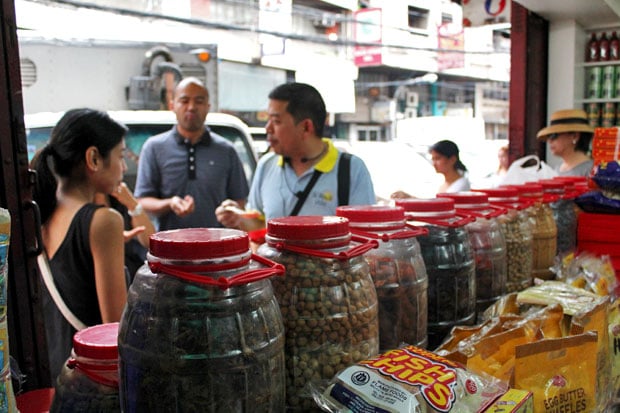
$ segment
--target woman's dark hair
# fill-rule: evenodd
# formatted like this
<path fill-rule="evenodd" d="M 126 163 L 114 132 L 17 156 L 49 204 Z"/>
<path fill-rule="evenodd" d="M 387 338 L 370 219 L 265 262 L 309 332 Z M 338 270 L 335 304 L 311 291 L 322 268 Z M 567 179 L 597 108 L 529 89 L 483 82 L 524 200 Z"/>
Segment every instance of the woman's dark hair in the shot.
<path fill-rule="evenodd" d="M 288 102 L 287 109 L 297 123 L 305 119 L 311 119 L 317 136 L 322 137 L 327 114 L 324 101 L 320 94 L 315 88 L 310 85 L 302 83 L 286 83 L 278 86 L 269 93 L 268 99 L 279 100 Z"/>
<path fill-rule="evenodd" d="M 87 148 L 95 146 L 103 158 L 107 159 L 112 149 L 120 143 L 126 134 L 127 128 L 123 125 L 115 121 L 105 112 L 86 108 L 68 110 L 52 130 L 48 143 L 36 153 L 31 162 L 31 166 L 37 173 L 37 181 L 34 188 L 33 197 L 39 206 L 42 224 L 47 222 L 57 205 L 56 194 L 57 184 L 56 177 L 81 179 L 79 166 L 83 164 Z"/>
<path fill-rule="evenodd" d="M 585 132 L 581 132 L 579 133 L 578 134 L 578 138 L 577 142 L 575 146 L 575 151 L 580 151 L 586 154 L 590 154 L 590 145 L 593 135 L 592 133 Z"/>
<path fill-rule="evenodd" d="M 467 172 L 467 169 L 460 159 L 459 154 L 459 149 L 457 145 L 453 142 L 449 140 L 442 140 L 437 142 L 430 147 L 429 151 L 434 151 L 448 158 L 455 156 L 456 158 L 456 162 L 454 166 L 456 170 L 463 172 Z"/>

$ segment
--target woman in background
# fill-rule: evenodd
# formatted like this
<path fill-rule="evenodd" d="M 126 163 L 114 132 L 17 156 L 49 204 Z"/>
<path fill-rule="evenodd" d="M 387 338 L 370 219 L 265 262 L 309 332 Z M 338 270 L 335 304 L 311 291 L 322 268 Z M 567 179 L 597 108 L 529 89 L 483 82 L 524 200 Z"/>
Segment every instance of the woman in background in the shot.
<path fill-rule="evenodd" d="M 585 111 L 577 109 L 568 109 L 554 112 L 551 116 L 549 126 L 542 129 L 537 133 L 537 138 L 548 143 L 551 153 L 561 158 L 562 162 L 557 169 L 558 175 L 590 176 L 593 166 L 593 160 L 589 157 L 590 145 L 593 136 L 594 130 L 590 125 Z"/>
<path fill-rule="evenodd" d="M 432 145 L 429 150 L 431 157 L 432 163 L 436 171 L 444 176 L 444 181 L 437 190 L 437 193 L 452 193 L 466 191 L 470 190 L 470 183 L 467 174 L 467 169 L 460 159 L 458 146 L 453 142 L 449 140 L 441 140 Z M 411 198 L 412 196 L 402 191 L 397 191 L 390 196 L 393 198 Z"/>
<path fill-rule="evenodd" d="M 115 191 L 121 183 L 127 167 L 124 160 L 126 127 L 112 120 L 106 113 L 90 109 L 76 109 L 66 112 L 52 131 L 48 144 L 40 150 L 32 161 L 32 167 L 37 171 L 38 177 L 34 192 L 34 200 L 39 204 L 41 215 L 43 244 L 48 257 L 54 282 L 63 300 L 76 317 L 88 326 L 119 321 L 127 299 L 124 263 L 124 250 L 123 219 L 117 211 L 94 203 L 95 194 L 99 192 L 109 194 Z M 57 377 L 72 348 L 72 338 L 76 331 L 58 310 L 48 291 L 44 287 L 43 304 L 51 374 L 53 378 Z"/>

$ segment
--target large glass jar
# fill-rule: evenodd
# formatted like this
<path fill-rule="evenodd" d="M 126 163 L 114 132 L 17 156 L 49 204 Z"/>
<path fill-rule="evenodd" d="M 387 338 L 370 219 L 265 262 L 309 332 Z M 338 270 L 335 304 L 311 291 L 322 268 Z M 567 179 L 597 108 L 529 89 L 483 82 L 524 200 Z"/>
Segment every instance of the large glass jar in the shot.
<path fill-rule="evenodd" d="M 476 279 L 476 308 L 478 320 L 486 309 L 506 293 L 507 271 L 507 255 L 505 238 L 497 218 L 506 212 L 506 210 L 489 204 L 488 196 L 481 192 L 460 192 L 456 193 L 446 193 L 438 194 L 438 197 L 448 197 L 454 199 L 456 211 L 474 217 L 475 221 L 465 225 L 474 251 Z"/>
<path fill-rule="evenodd" d="M 533 251 L 533 245 L 532 224 L 526 211 L 530 204 L 519 200 L 517 189 L 506 187 L 482 189 L 478 190 L 488 195 L 489 204 L 498 206 L 505 209 L 507 213 L 497 216 L 506 244 L 507 270 L 506 293 L 518 292 L 532 285 Z"/>
<path fill-rule="evenodd" d="M 476 281 L 474 252 L 465 225 L 474 221 L 471 217 L 457 213 L 454 207 L 454 200 L 449 198 L 436 198 L 434 199 L 396 199 L 396 205 L 404 208 L 409 223 L 427 229 L 429 233 L 418 237 L 429 281 L 428 294 L 428 347 L 432 350 L 439 346 L 455 325 L 473 325 L 476 319 Z"/>
<path fill-rule="evenodd" d="M 267 226 L 266 243 L 259 247 L 258 254 L 285 266 L 287 274 L 272 281 L 286 327 L 287 409 L 294 411 L 319 411 L 306 385 L 310 382 L 332 378 L 335 373 L 356 362 L 377 354 L 379 350 L 377 296 L 368 265 L 363 255 L 370 249 L 378 246 L 378 242 L 351 236 L 347 218 L 332 216 L 291 216 L 268 220 Z"/>
<path fill-rule="evenodd" d="M 554 278 L 554 274 L 551 270 L 554 264 L 557 248 L 557 226 L 550 205 L 549 205 L 553 198 L 545 198 L 542 185 L 538 183 L 526 183 L 517 187 L 521 198 L 527 202 L 531 202 L 531 206 L 527 209 L 532 224 L 533 246 L 533 260 L 532 277 L 544 280 L 549 280 Z"/>
<path fill-rule="evenodd" d="M 556 223 L 557 231 L 557 246 L 556 255 L 571 252 L 575 250 L 577 241 L 577 217 L 574 200 L 575 196 L 574 189 L 570 189 L 570 183 L 557 180 L 550 179 L 548 180 L 540 180 L 539 183 L 543 186 L 543 190 L 546 198 L 550 201 L 549 205 L 552 211 L 553 217 Z"/>
<path fill-rule="evenodd" d="M 56 381 L 54 397 L 50 409 L 50 413 L 73 412 L 107 412 L 112 413 L 121 411 L 119 394 L 118 355 L 117 341 L 119 328 L 118 323 L 108 323 L 85 328 L 74 335 L 71 355 L 63 367 Z"/>
<path fill-rule="evenodd" d="M 369 250 L 365 255 L 376 289 L 379 307 L 379 325 L 380 353 L 400 347 L 403 343 L 412 344 L 423 348 L 427 347 L 427 296 L 428 280 L 420 246 L 416 237 L 427 233 L 426 229 L 407 227 L 403 208 L 395 206 L 363 205 L 361 206 L 342 206 L 337 208 L 336 215 L 346 217 L 349 221 L 350 229 L 353 234 L 377 240 L 379 244 L 378 248 Z"/>
<path fill-rule="evenodd" d="M 127 304 L 121 320 L 118 340 L 120 361 L 120 394 L 124 412 L 283 412 L 285 408 L 284 324 L 268 277 L 285 272 L 281 265 L 251 254 L 247 232 L 229 229 L 193 228 L 159 232 L 151 236 L 147 264 L 139 270 L 129 290 Z"/>

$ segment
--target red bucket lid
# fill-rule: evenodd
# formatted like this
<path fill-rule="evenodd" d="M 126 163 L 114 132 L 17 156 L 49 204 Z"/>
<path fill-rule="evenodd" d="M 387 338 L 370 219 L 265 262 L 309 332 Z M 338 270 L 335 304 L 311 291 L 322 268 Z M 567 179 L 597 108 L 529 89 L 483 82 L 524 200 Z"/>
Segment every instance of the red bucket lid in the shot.
<path fill-rule="evenodd" d="M 350 235 L 348 218 L 336 216 L 288 216 L 284 217 L 270 219 L 267 224 L 267 235 L 274 238 L 296 240 L 309 240 L 340 237 Z"/>
<path fill-rule="evenodd" d="M 118 359 L 118 338 L 119 322 L 96 325 L 84 329 L 74 334 L 73 341 L 73 348 L 77 356 L 100 360 L 109 359 Z"/>
<path fill-rule="evenodd" d="M 502 202 L 511 202 L 518 201 L 518 196 L 519 194 L 517 188 L 505 187 L 497 187 L 499 188 L 478 189 L 474 189 L 471 191 L 485 193 L 488 197 L 489 202 L 493 203 L 497 201 Z"/>
<path fill-rule="evenodd" d="M 543 189 L 544 192 L 559 193 L 564 192 L 566 185 L 564 182 L 558 180 L 550 179 L 546 179 L 542 180 L 537 181 L 542 185 Z"/>
<path fill-rule="evenodd" d="M 336 215 L 347 218 L 351 222 L 377 223 L 386 222 L 404 221 L 405 217 L 404 208 L 399 206 L 379 205 L 358 205 L 356 206 L 341 206 L 336 208 Z"/>
<path fill-rule="evenodd" d="M 403 208 L 407 212 L 449 212 L 454 211 L 454 200 L 450 198 L 431 198 L 427 199 L 417 198 L 407 198 L 403 199 L 396 199 L 395 204 Z"/>
<path fill-rule="evenodd" d="M 151 254 L 157 257 L 167 259 L 192 260 L 209 259 L 239 255 L 249 252 L 249 238 L 247 233 L 241 230 L 221 228 L 186 228 L 174 230 L 158 232 L 150 236 L 149 250 Z"/>
<path fill-rule="evenodd" d="M 464 192 L 448 193 L 441 193 L 437 194 L 437 197 L 444 198 L 450 198 L 454 200 L 456 208 L 461 208 L 468 209 L 482 207 L 488 207 L 488 195 L 482 192 L 468 191 Z"/>

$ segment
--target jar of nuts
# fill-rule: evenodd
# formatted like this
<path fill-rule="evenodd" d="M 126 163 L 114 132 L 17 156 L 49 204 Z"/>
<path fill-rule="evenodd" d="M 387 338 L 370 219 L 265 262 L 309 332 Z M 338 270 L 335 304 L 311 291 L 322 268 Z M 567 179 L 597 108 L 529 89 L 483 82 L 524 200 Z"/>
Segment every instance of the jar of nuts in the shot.
<path fill-rule="evenodd" d="M 284 274 L 284 267 L 251 253 L 248 234 L 235 229 L 189 228 L 155 233 L 150 238 L 148 263 L 139 270 L 129 290 L 127 304 L 121 320 L 118 338 L 120 365 L 120 392 L 123 411 L 132 412 L 225 412 L 285 412 L 285 392 L 284 325 L 269 277 Z"/>
<path fill-rule="evenodd" d="M 427 295 L 428 281 L 425 267 L 417 236 L 427 234 L 427 229 L 407 227 L 403 208 L 398 206 L 376 205 L 363 205 L 361 206 L 342 206 L 337 208 L 336 215 L 345 217 L 349 220 L 350 230 L 354 234 L 371 239 L 376 239 L 379 243 L 379 247 L 368 251 L 365 255 L 376 289 L 379 307 L 379 326 L 380 352 L 396 349 L 404 343 L 412 344 L 423 348 L 427 347 Z"/>
<path fill-rule="evenodd" d="M 451 197 L 455 202 L 456 211 L 474 217 L 475 221 L 469 223 L 464 227 L 467 229 L 474 253 L 476 278 L 476 304 L 477 320 L 479 320 L 484 311 L 498 299 L 506 293 L 507 271 L 507 261 L 506 242 L 497 217 L 507 213 L 505 209 L 490 204 L 484 192 L 470 192 L 446 193 L 438 194 L 438 197 Z"/>
<path fill-rule="evenodd" d="M 474 218 L 456 212 L 453 198 L 436 198 L 434 199 L 398 199 L 395 204 L 404 208 L 409 223 L 427 229 L 428 233 L 417 238 L 420 245 L 429 280 L 428 295 L 428 335 L 429 349 L 433 350 L 440 345 L 455 325 L 472 325 L 476 318 L 476 280 L 474 252 L 465 225 L 474 221 Z"/>
<path fill-rule="evenodd" d="M 107 323 L 86 328 L 76 333 L 73 337 L 73 347 L 71 355 L 63 367 L 56 381 L 54 397 L 49 412 L 75 412 L 79 411 L 120 412 L 121 408 L 119 396 L 118 353 L 117 341 L 118 333 L 118 323 Z"/>
<path fill-rule="evenodd" d="M 287 409 L 294 411 L 319 411 L 306 384 L 331 378 L 339 371 L 355 363 L 378 353 L 379 349 L 378 314 L 377 295 L 368 265 L 363 256 L 368 250 L 378 247 L 378 243 L 351 234 L 348 221 L 345 217 L 329 216 L 290 216 L 268 220 L 265 243 L 259 247 L 258 254 L 285 266 L 286 273 L 284 277 L 273 278 L 272 282 L 285 324 L 286 336 L 286 347 L 287 385 L 286 389 Z"/>
<path fill-rule="evenodd" d="M 549 204 L 557 227 L 557 249 L 556 254 L 561 254 L 571 252 L 576 248 L 577 242 L 577 215 L 574 201 L 575 195 L 574 189 L 570 190 L 570 182 L 552 179 L 538 181 L 542 186 L 546 197 L 550 200 Z"/>
<path fill-rule="evenodd" d="M 506 187 L 487 189 L 478 190 L 488 195 L 490 204 L 506 209 L 506 213 L 498 216 L 497 220 L 500 225 L 506 244 L 507 270 L 506 292 L 508 293 L 520 291 L 532 285 L 533 251 L 533 245 L 532 224 L 526 211 L 531 204 L 519 200 L 517 189 Z"/>
<path fill-rule="evenodd" d="M 526 201 L 531 203 L 531 207 L 527 208 L 528 213 L 532 224 L 533 248 L 533 262 L 532 277 L 546 280 L 554 279 L 554 273 L 550 270 L 554 264 L 557 248 L 557 227 L 550 204 L 555 198 L 545 197 L 542 184 L 537 183 L 528 183 L 516 186 L 521 198 Z"/>

